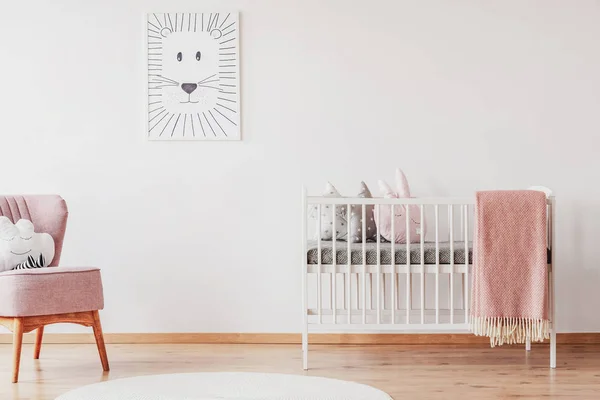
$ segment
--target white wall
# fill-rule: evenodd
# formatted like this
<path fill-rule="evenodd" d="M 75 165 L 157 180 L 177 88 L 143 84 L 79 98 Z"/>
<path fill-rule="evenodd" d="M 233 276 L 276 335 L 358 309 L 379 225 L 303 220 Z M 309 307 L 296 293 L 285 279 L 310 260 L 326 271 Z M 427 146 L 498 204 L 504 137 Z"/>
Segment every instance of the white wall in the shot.
<path fill-rule="evenodd" d="M 597 306 L 600 302 L 600 255 L 597 242 L 600 235 L 600 158 L 598 154 L 600 127 L 600 4 L 596 1 L 448 1 L 260 0 L 216 1 L 26 0 L 5 2 L 0 18 L 2 46 L 0 110 L 3 116 L 0 137 L 3 193 L 60 193 L 67 199 L 71 212 L 63 264 L 102 266 L 107 306 L 102 316 L 106 332 L 288 332 L 300 330 L 300 273 L 299 269 L 300 187 L 305 184 L 316 194 L 329 179 L 348 195 L 354 193 L 361 178 L 375 188 L 376 178 L 392 178 L 395 166 L 404 167 L 415 195 L 467 195 L 478 189 L 523 188 L 535 183 L 553 188 L 558 198 L 557 284 L 559 329 L 563 331 L 600 331 Z M 142 17 L 143 11 L 209 11 L 220 8 L 241 10 L 243 141 L 238 143 L 147 143 L 144 133 L 144 69 Z"/>

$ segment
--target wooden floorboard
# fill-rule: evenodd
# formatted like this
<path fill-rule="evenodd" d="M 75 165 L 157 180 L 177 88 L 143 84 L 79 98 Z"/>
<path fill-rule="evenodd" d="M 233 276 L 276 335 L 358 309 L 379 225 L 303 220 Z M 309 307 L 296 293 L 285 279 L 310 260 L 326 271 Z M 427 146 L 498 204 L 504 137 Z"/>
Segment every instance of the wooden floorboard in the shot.
<path fill-rule="evenodd" d="M 293 333 L 104 333 L 105 341 L 110 344 L 301 344 L 301 335 Z M 424 344 L 451 345 L 457 344 L 466 345 L 484 345 L 489 343 L 489 338 L 476 336 L 468 333 L 459 334 L 439 333 L 430 334 L 416 333 L 310 333 L 310 344 L 381 344 L 404 345 Z M 44 333 L 44 343 L 65 344 L 90 344 L 95 343 L 95 336 L 91 333 Z M 557 333 L 557 344 L 600 344 L 600 333 Z M 13 335 L 9 333 L 0 333 L 0 343 L 12 343 Z M 34 334 L 25 334 L 23 343 L 33 343 L 35 338 Z"/>
<path fill-rule="evenodd" d="M 534 347 L 532 352 L 526 353 L 521 345 L 491 349 L 487 346 L 411 345 L 407 346 L 387 345 L 352 346 L 328 345 L 313 345 L 310 350 L 310 371 L 304 372 L 301 367 L 301 351 L 298 345 L 268 345 L 144 344 L 108 345 L 108 351 L 111 367 L 110 373 L 103 373 L 95 345 L 80 344 L 72 345 L 49 344 L 42 347 L 40 360 L 32 360 L 33 345 L 24 345 L 19 384 L 10 384 L 11 345 L 0 345 L 0 400 L 51 400 L 64 392 L 77 387 L 110 379 L 152 374 L 211 371 L 255 371 L 314 375 L 355 381 L 371 385 L 387 392 L 395 399 L 473 399 L 540 398 L 593 399 L 600 398 L 600 345 L 560 345 L 558 351 L 558 367 L 555 371 L 548 368 L 548 347 L 542 345 Z"/>

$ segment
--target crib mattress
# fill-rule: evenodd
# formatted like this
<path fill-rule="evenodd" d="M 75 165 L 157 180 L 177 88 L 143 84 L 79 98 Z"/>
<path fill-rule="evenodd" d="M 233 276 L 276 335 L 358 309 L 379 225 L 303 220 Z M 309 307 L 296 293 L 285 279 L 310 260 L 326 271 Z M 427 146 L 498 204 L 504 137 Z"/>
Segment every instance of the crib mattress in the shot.
<path fill-rule="evenodd" d="M 321 241 L 321 264 L 332 264 L 333 258 L 332 241 Z M 436 264 L 436 247 L 435 242 L 424 242 L 424 264 Z M 373 242 L 365 243 L 366 265 L 377 265 L 377 243 Z M 336 241 L 336 251 L 337 255 L 336 260 L 337 264 L 347 264 L 348 258 L 347 242 Z M 450 242 L 439 242 L 439 260 L 440 264 L 450 264 L 451 259 Z M 351 263 L 355 265 L 362 265 L 362 243 L 351 243 Z M 454 242 L 454 264 L 465 264 L 465 259 L 464 242 Z M 380 243 L 381 261 L 382 266 L 391 264 L 391 243 L 385 242 Z M 308 241 L 308 264 L 318 264 L 318 249 L 316 241 Z M 406 244 L 395 244 L 395 264 L 406 264 Z M 410 247 L 410 258 L 411 264 L 421 264 L 421 252 L 419 243 L 413 243 Z M 469 263 L 472 263 L 472 243 L 468 242 Z"/>
<path fill-rule="evenodd" d="M 325 265 L 332 264 L 333 258 L 332 241 L 321 241 L 321 263 Z M 347 264 L 348 258 L 348 252 L 347 243 L 342 241 L 336 241 L 336 261 L 338 265 Z M 424 264 L 436 264 L 436 247 L 435 242 L 424 242 Z M 373 242 L 365 243 L 366 265 L 377 265 L 377 243 Z M 450 264 L 451 258 L 450 242 L 439 242 L 439 263 L 447 265 Z M 350 251 L 351 253 L 351 262 L 354 266 L 362 264 L 362 243 L 352 243 Z M 464 242 L 454 242 L 454 264 L 465 264 L 465 247 Z M 380 243 L 381 265 L 391 265 L 391 243 L 385 242 Z M 318 264 L 318 250 L 317 241 L 308 241 L 308 247 L 307 258 L 308 264 Z M 395 244 L 395 264 L 399 265 L 406 264 L 406 255 L 407 253 L 405 244 Z M 410 247 L 410 260 L 411 264 L 421 264 L 421 251 L 419 243 L 413 243 Z M 472 242 L 468 242 L 468 256 L 469 264 L 472 264 L 473 255 Z M 550 251 L 548 249 L 548 263 L 552 262 L 551 261 Z"/>

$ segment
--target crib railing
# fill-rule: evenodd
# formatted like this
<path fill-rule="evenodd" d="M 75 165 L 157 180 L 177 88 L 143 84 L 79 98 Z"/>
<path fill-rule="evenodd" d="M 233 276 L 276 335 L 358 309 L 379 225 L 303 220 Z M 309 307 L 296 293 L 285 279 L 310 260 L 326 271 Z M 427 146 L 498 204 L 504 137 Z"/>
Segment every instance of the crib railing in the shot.
<path fill-rule="evenodd" d="M 302 249 L 303 348 L 305 369 L 307 367 L 308 329 L 319 331 L 353 331 L 468 332 L 471 264 L 471 244 L 473 233 L 474 198 L 340 198 L 309 196 L 303 190 Z M 375 206 L 374 218 L 381 218 L 380 207 L 390 207 L 391 238 L 395 238 L 395 210 L 400 207 L 406 214 L 406 243 L 383 242 L 379 234 L 371 244 L 366 242 L 366 210 L 369 205 Z M 360 208 L 362 222 L 360 243 L 338 240 L 336 233 L 336 206 L 343 206 L 347 212 L 347 238 L 350 238 L 350 209 Z M 422 231 L 418 241 L 411 241 L 409 224 L 410 212 L 417 209 L 422 227 L 427 220 L 428 229 L 426 233 Z M 321 238 L 322 212 L 327 205 L 332 217 L 332 239 L 326 241 Z M 548 202 L 548 248 L 552 250 L 552 233 L 553 197 Z M 553 280 L 549 272 L 551 326 L 554 327 Z M 382 249 L 390 253 L 389 262 L 382 263 Z M 405 254 L 403 262 L 397 262 L 397 251 Z M 316 259 L 309 260 L 309 250 L 316 253 Z M 325 250 L 332 252 L 330 259 L 324 260 Z M 442 247 L 448 259 L 441 261 Z M 377 221 L 378 228 L 382 221 Z"/>
<path fill-rule="evenodd" d="M 323 240 L 316 234 L 317 263 L 306 265 L 307 274 L 316 276 L 316 305 L 307 305 L 308 322 L 320 325 L 379 325 L 379 329 L 386 330 L 385 325 L 411 324 L 410 329 L 424 329 L 433 324 L 438 325 L 435 329 L 450 329 L 449 325 L 466 324 L 469 304 L 468 286 L 470 269 L 469 258 L 470 237 L 469 218 L 470 209 L 473 203 L 472 199 L 441 198 L 383 199 L 307 197 L 307 205 L 316 207 L 316 232 L 320 234 L 322 207 L 329 204 L 334 227 L 336 224 L 335 206 L 342 205 L 348 210 L 359 204 L 362 214 L 361 264 L 352 264 L 353 245 L 349 241 L 339 241 L 334 234 L 330 242 L 333 256 L 330 264 L 325 265 L 322 261 Z M 377 262 L 372 265 L 366 264 L 366 205 L 375 205 L 375 214 L 381 219 L 380 206 L 391 206 L 390 216 L 394 215 L 397 208 L 412 205 L 418 206 L 419 220 L 424 222 L 427 208 L 432 208 L 434 224 L 430 242 L 423 233 L 417 243 L 411 241 L 409 226 L 411 207 L 405 207 L 407 243 L 389 243 L 390 265 L 382 265 L 381 260 L 382 239 L 378 234 L 375 241 Z M 446 208 L 447 222 L 446 242 L 449 247 L 449 260 L 447 264 L 440 264 L 440 243 L 444 235 L 440 231 L 440 208 Z M 426 308 L 427 294 L 426 278 L 429 274 L 433 276 L 435 289 L 428 291 L 433 293 L 434 307 Z M 447 301 L 446 308 L 440 305 L 440 276 L 447 276 Z M 425 241 L 434 243 L 435 264 L 425 264 Z M 457 318 L 455 280 L 457 276 L 461 285 L 460 302 L 460 318 Z M 403 264 L 396 264 L 396 250 L 403 246 L 407 258 Z M 338 248 L 346 246 L 346 263 L 341 265 L 337 261 Z M 455 244 L 462 241 L 463 263 L 457 264 Z M 418 262 L 413 262 L 412 255 L 414 247 L 419 249 Z M 391 237 L 395 236 L 396 225 L 391 217 Z M 328 302 L 324 301 L 323 290 L 328 295 Z M 415 292 L 419 296 L 415 305 L 414 296 Z M 345 277 L 340 283 L 339 275 Z M 460 224 L 456 224 L 458 213 Z M 404 307 L 400 297 L 404 297 Z M 349 222 L 346 229 L 351 229 Z M 341 297 L 338 288 L 342 289 Z M 323 286 L 325 279 L 327 287 Z"/>

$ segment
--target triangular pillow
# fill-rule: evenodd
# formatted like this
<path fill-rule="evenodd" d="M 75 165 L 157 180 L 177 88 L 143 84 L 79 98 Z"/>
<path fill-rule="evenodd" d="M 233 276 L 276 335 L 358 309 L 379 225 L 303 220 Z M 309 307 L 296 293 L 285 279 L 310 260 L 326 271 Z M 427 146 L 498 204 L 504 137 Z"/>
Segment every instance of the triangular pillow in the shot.
<path fill-rule="evenodd" d="M 348 239 L 348 220 L 350 220 L 350 241 L 354 243 L 362 242 L 362 205 L 351 205 L 350 219 L 346 211 L 347 205 L 335 205 L 336 219 L 336 239 L 344 241 Z M 321 205 L 321 227 L 320 231 L 322 240 L 333 240 L 333 205 Z M 368 241 L 376 239 L 377 229 L 374 220 L 373 209 L 372 205 L 365 205 L 366 225 L 366 233 L 365 237 Z M 344 197 L 339 192 L 329 181 L 322 196 L 340 198 Z M 372 194 L 365 183 L 361 181 L 360 186 L 360 193 L 355 197 L 366 198 L 372 198 Z"/>
<path fill-rule="evenodd" d="M 334 231 L 333 224 L 333 213 L 334 205 L 321 204 L 321 224 L 320 233 L 321 240 L 332 240 Z M 346 206 L 340 205 L 335 206 L 336 222 L 336 226 L 335 228 L 337 240 L 346 240 L 347 236 Z M 322 197 L 330 197 L 341 198 L 342 196 L 334 186 L 328 181 Z"/>
<path fill-rule="evenodd" d="M 354 243 L 362 243 L 363 234 L 362 227 L 362 205 L 351 205 L 351 215 L 350 219 L 351 223 L 350 225 L 351 233 L 350 241 Z M 377 228 L 374 219 L 374 205 L 366 205 L 365 208 L 366 221 L 365 225 L 366 229 L 365 240 L 376 240 Z M 365 182 L 360 182 L 360 191 L 357 197 L 364 198 L 371 198 L 373 197 Z"/>

